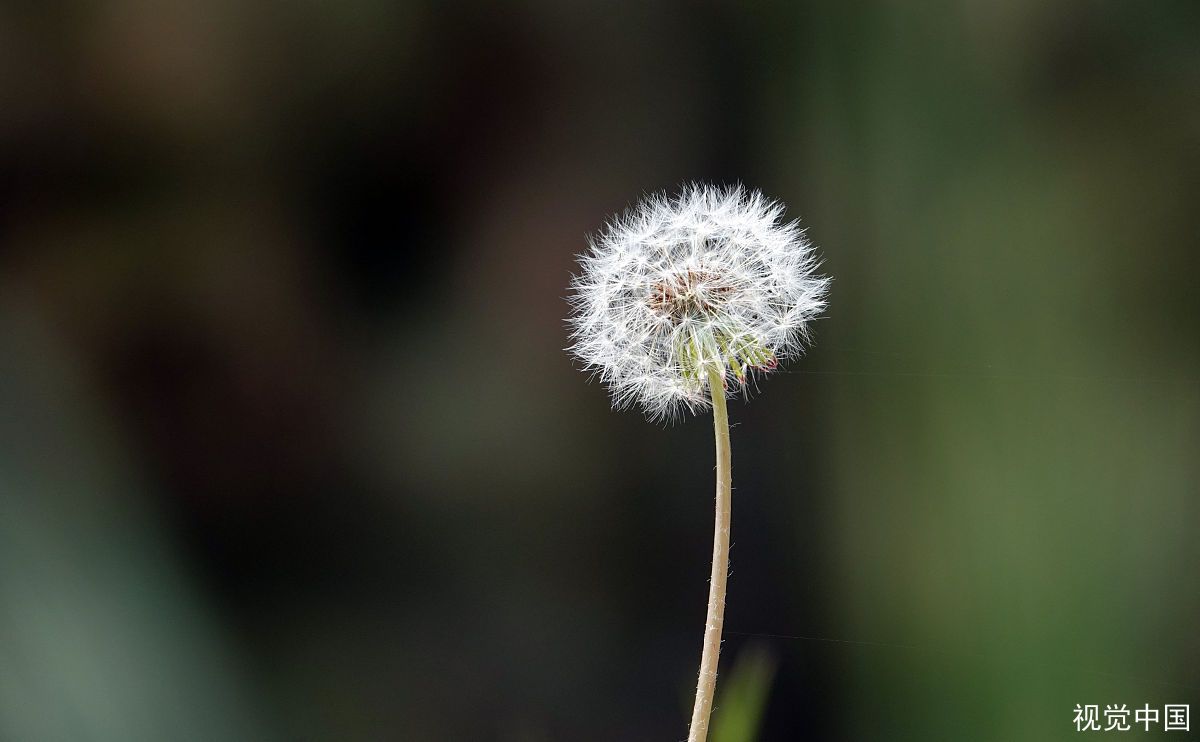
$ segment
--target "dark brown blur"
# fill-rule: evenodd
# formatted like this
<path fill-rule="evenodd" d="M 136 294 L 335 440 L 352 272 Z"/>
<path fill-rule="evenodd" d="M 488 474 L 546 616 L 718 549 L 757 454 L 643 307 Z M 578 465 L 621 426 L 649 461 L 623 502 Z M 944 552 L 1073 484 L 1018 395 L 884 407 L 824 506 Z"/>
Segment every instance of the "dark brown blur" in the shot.
<path fill-rule="evenodd" d="M 132 0 L 48 3 L 17 0 L 0 6 L 0 739 L 17 742 L 330 741 L 667 742 L 684 738 L 700 650 L 711 545 L 712 431 L 707 417 L 665 427 L 621 411 L 563 353 L 566 284 L 586 235 L 643 194 L 693 180 L 747 184 L 787 203 L 823 254 L 834 287 L 811 354 L 766 381 L 750 403 L 733 402 L 733 560 L 714 740 L 1074 740 L 1074 705 L 1189 703 L 1200 714 L 1200 343 L 1197 237 L 1200 232 L 1200 5 L 1193 2 L 565 2 L 488 3 Z"/>

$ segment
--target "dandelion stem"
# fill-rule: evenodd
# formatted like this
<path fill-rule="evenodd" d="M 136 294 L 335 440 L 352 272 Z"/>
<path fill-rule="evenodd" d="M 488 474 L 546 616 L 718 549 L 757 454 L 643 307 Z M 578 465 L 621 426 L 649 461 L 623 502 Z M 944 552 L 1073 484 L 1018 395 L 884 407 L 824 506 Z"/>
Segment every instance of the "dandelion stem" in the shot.
<path fill-rule="evenodd" d="M 729 557 L 729 536 L 731 517 L 731 472 L 729 427 L 724 382 L 718 370 L 709 368 L 708 379 L 713 406 L 716 460 L 716 501 L 712 568 L 702 655 L 695 701 L 691 721 L 688 742 L 706 742 L 716 683 L 724 615 Z"/>

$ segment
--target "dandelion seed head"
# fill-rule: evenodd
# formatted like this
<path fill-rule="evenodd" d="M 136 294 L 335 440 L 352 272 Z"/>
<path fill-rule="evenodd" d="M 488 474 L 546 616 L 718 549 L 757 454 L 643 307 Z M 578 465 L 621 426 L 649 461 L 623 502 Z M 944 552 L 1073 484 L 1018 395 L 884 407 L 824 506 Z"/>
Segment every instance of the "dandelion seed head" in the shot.
<path fill-rule="evenodd" d="M 696 412 L 709 407 L 709 371 L 717 371 L 727 394 L 745 393 L 755 380 L 802 353 L 809 339 L 808 323 L 823 311 L 829 279 L 818 274 L 819 260 L 797 221 L 782 222 L 784 206 L 755 190 L 692 183 L 673 196 L 653 194 L 611 221 L 589 241 L 589 248 L 579 259 L 581 272 L 571 281 L 570 351 L 610 389 L 615 407 L 641 406 L 652 419 L 672 418 L 685 411 Z"/>

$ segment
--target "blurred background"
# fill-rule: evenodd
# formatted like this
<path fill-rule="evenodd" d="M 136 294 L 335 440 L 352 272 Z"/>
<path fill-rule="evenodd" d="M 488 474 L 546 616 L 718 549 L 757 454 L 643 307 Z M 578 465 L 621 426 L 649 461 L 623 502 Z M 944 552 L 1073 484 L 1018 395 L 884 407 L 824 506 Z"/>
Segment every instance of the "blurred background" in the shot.
<path fill-rule="evenodd" d="M 11 0 L 0 9 L 0 740 L 36 741 L 682 740 L 699 658 L 711 547 L 712 441 L 707 418 L 665 427 L 621 411 L 563 353 L 566 284 L 586 235 L 642 195 L 693 180 L 746 183 L 786 202 L 821 249 L 835 286 L 810 355 L 764 383 L 760 397 L 734 405 L 734 559 L 714 740 L 1074 740 L 1074 705 L 1200 703 L 1200 293 L 1196 289 L 1200 178 L 1200 6 L 1192 2 L 551 2 L 127 0 L 51 3 Z"/>

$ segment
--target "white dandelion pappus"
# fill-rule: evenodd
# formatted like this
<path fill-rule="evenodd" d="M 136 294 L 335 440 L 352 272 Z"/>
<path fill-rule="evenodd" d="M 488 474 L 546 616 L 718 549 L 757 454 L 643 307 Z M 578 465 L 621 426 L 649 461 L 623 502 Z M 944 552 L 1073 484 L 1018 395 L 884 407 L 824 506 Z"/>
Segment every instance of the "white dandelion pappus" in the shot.
<path fill-rule="evenodd" d="M 728 394 L 745 391 L 754 376 L 775 370 L 778 364 L 800 354 L 809 338 L 808 325 L 824 308 L 829 279 L 816 273 L 820 262 L 797 221 L 781 223 L 785 206 L 752 189 L 692 184 L 674 196 L 652 195 L 609 222 L 599 235 L 589 238 L 589 250 L 579 258 L 581 270 L 571 284 L 571 352 L 609 387 L 616 408 L 640 404 L 651 419 L 670 418 L 685 410 L 697 412 L 710 406 L 707 390 L 710 369 L 719 372 Z"/>

